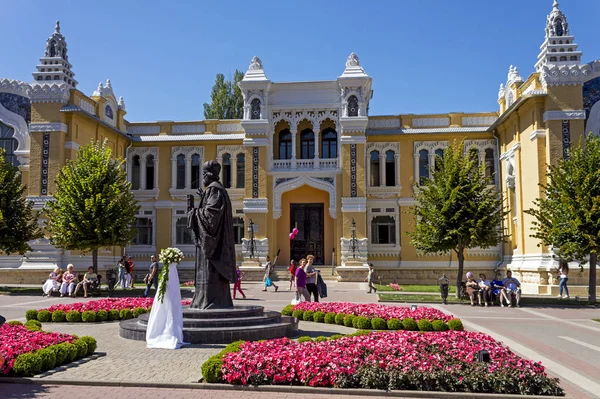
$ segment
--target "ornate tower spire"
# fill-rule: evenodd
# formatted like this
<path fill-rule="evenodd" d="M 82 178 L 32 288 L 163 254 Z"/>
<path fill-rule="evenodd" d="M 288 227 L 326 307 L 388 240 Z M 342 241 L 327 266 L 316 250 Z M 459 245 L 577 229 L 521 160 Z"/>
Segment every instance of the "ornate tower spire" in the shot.
<path fill-rule="evenodd" d="M 544 66 L 552 67 L 566 65 L 566 66 L 579 65 L 581 60 L 582 52 L 577 50 L 578 45 L 575 43 L 574 38 L 570 33 L 569 28 L 565 14 L 559 8 L 558 0 L 554 0 L 553 5 L 553 9 L 547 17 L 545 29 L 545 39 L 543 43 L 540 47 L 541 51 L 536 64 L 536 71 L 541 72 Z"/>
<path fill-rule="evenodd" d="M 67 45 L 65 38 L 60 32 L 60 22 L 56 20 L 55 30 L 47 40 L 44 56 L 40 58 L 40 64 L 37 65 L 37 72 L 32 73 L 36 83 L 65 83 L 75 88 L 78 82 L 74 78 L 74 74 L 71 70 L 72 65 L 68 62 Z"/>

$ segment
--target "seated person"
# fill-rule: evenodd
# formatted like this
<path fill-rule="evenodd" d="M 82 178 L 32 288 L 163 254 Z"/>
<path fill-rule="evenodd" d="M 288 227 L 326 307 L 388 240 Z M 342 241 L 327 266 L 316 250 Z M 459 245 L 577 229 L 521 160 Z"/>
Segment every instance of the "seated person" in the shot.
<path fill-rule="evenodd" d="M 480 290 L 480 292 L 486 307 L 487 307 L 491 304 L 493 304 L 492 297 L 492 287 L 491 282 L 487 279 L 485 274 L 481 273 L 479 275 L 479 279 L 478 283 Z"/>
<path fill-rule="evenodd" d="M 491 282 L 492 286 L 492 301 L 496 301 L 496 297 L 499 301 L 501 306 L 504 307 L 504 304 L 503 297 L 507 303 L 509 302 L 505 290 L 504 292 L 503 280 L 498 278 L 498 274 L 495 279 Z"/>
<path fill-rule="evenodd" d="M 84 298 L 87 298 L 87 291 L 89 287 L 93 284 L 95 284 L 98 282 L 98 278 L 96 273 L 94 273 L 94 269 L 93 266 L 90 266 L 82 281 L 78 283 L 73 293 L 73 296 L 76 296 L 79 290 L 83 285 L 84 293 Z"/>
<path fill-rule="evenodd" d="M 67 270 L 62 276 L 62 282 L 60 290 L 61 294 L 60 296 L 63 297 L 68 292 L 68 296 L 73 296 L 73 291 L 75 286 L 75 282 L 77 278 L 77 274 L 74 271 L 74 267 L 71 263 L 67 266 Z"/>
<path fill-rule="evenodd" d="M 512 277 L 512 271 L 507 271 L 507 277 L 503 281 L 504 290 L 503 290 L 506 294 L 508 305 L 508 307 L 512 307 L 511 297 L 514 293 L 516 300 L 516 307 L 520 307 L 520 302 L 521 294 L 520 283 L 517 279 Z"/>
<path fill-rule="evenodd" d="M 474 300 L 475 296 L 477 296 L 479 306 L 481 303 L 480 291 L 479 287 L 478 282 L 475 280 L 472 272 L 468 272 L 466 275 L 467 279 L 466 284 L 466 291 L 469 296 L 471 304 L 471 306 L 476 306 Z"/>
<path fill-rule="evenodd" d="M 49 277 L 43 285 L 43 296 L 49 296 L 53 292 L 57 292 L 60 288 L 60 284 L 58 281 L 58 279 L 60 275 L 60 268 L 56 267 L 54 271 L 49 274 Z"/>

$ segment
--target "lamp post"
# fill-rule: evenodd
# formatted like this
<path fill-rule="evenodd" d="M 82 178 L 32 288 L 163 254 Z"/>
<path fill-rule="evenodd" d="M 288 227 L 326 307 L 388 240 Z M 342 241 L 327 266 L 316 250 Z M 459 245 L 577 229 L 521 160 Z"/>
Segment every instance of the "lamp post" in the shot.
<path fill-rule="evenodd" d="M 356 233 L 355 221 L 353 217 L 351 225 L 351 243 L 350 248 L 352 252 L 354 260 L 356 257 L 356 248 L 357 244 Z"/>
<path fill-rule="evenodd" d="M 251 218 L 248 227 L 249 237 L 249 245 L 250 259 L 254 259 L 255 246 L 254 229 L 254 224 Z"/>

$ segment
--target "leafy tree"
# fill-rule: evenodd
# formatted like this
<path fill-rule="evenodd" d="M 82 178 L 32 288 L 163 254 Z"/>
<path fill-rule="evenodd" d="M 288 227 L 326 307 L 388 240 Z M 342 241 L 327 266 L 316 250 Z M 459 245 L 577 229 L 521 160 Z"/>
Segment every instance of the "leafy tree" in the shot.
<path fill-rule="evenodd" d="M 204 103 L 204 115 L 206 119 L 239 119 L 243 118 L 243 96 L 238 84 L 244 77 L 245 74 L 236 69 L 232 80 L 226 80 L 223 74 L 217 74 L 211 93 L 211 104 Z"/>
<path fill-rule="evenodd" d="M 16 253 L 23 254 L 32 249 L 27 242 L 42 236 L 41 232 L 38 227 L 37 216 L 32 213 L 33 203 L 25 199 L 24 194 L 25 187 L 21 183 L 21 176 L 17 168 L 15 167 L 5 159 L 5 153 L 4 149 L 0 148 L 0 251 L 4 251 L 7 254 Z"/>
<path fill-rule="evenodd" d="M 93 142 L 80 148 L 74 161 L 68 161 L 58 174 L 56 181 L 56 191 L 54 201 L 48 202 L 46 227 L 51 234 L 52 245 L 69 250 L 92 251 L 94 271 L 97 267 L 98 248 L 110 246 L 125 246 L 136 236 L 133 226 L 139 207 L 131 190 L 131 184 L 127 181 L 123 158 L 113 159 L 111 150 L 104 141 L 102 145 Z"/>
<path fill-rule="evenodd" d="M 454 141 L 444 152 L 443 157 L 437 157 L 434 165 L 430 165 L 431 179 L 424 179 L 416 188 L 416 204 L 411 211 L 417 223 L 413 232 L 407 232 L 417 250 L 427 253 L 435 253 L 453 251 L 458 255 L 458 272 L 456 284 L 458 298 L 464 267 L 464 253 L 466 249 L 477 247 L 486 248 L 496 245 L 504 240 L 505 236 L 500 227 L 503 217 L 509 212 L 503 208 L 500 196 L 494 188 L 489 188 L 490 180 L 484 176 L 485 166 L 479 166 L 477 157 L 464 155 L 464 141 Z"/>
<path fill-rule="evenodd" d="M 596 137 L 590 136 L 583 147 L 581 142 L 569 152 L 569 159 L 560 159 L 555 166 L 550 166 L 547 175 L 549 185 L 540 185 L 544 191 L 544 198 L 538 198 L 534 203 L 536 207 L 525 211 L 536 218 L 533 224 L 535 233 L 530 236 L 540 239 L 543 245 L 554 247 L 561 261 L 569 261 L 578 260 L 582 265 L 586 263 L 589 256 L 589 286 L 588 299 L 590 303 L 596 303 L 596 269 L 598 253 L 600 249 L 600 140 Z"/>

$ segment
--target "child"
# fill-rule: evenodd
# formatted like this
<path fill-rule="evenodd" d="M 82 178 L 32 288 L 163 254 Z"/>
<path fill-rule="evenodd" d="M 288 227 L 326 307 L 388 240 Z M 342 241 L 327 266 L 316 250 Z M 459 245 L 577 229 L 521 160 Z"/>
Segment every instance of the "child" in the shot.
<path fill-rule="evenodd" d="M 233 293 L 233 299 L 236 299 L 236 291 L 239 291 L 243 297 L 243 299 L 247 299 L 244 293 L 241 288 L 241 283 L 244 273 L 240 270 L 239 265 L 236 265 L 237 280 L 234 284 Z"/>
<path fill-rule="evenodd" d="M 290 292 L 295 283 L 295 274 L 297 266 L 295 259 L 290 261 L 290 267 L 289 265 L 288 270 L 290 273 L 290 284 L 288 290 Z"/>

